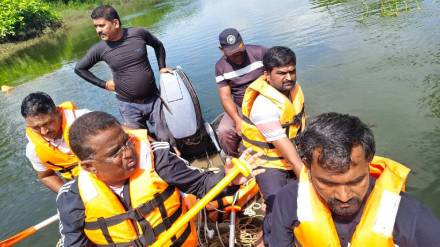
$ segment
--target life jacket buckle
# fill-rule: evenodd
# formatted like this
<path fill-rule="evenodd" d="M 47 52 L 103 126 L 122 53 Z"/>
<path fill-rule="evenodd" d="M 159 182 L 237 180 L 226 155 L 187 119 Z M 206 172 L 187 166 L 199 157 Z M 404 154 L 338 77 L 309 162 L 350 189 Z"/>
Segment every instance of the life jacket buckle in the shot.
<path fill-rule="evenodd" d="M 139 209 L 140 208 L 134 208 L 134 210 L 133 208 L 129 214 L 129 216 L 132 220 L 133 219 L 139 222 L 143 220 L 145 220 L 145 219 L 142 213 Z"/>

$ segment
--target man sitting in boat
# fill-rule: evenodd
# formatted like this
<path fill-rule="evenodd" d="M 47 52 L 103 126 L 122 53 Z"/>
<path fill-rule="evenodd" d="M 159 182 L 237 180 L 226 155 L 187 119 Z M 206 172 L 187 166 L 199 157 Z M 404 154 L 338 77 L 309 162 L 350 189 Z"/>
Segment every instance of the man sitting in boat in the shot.
<path fill-rule="evenodd" d="M 220 49 L 223 55 L 217 62 L 215 66 L 216 81 L 221 102 L 225 112 L 219 124 L 217 131 L 217 135 L 221 146 L 226 155 L 237 157 L 239 156 L 238 148 L 241 141 L 241 107 L 246 87 L 264 73 L 262 67 L 263 67 L 262 60 L 267 48 L 257 45 L 244 45 L 240 34 L 235 28 L 227 28 L 219 34 Z"/>
<path fill-rule="evenodd" d="M 64 183 L 63 179 L 70 180 L 78 174 L 78 159 L 71 151 L 68 145 L 68 132 L 71 125 L 76 118 L 88 112 L 87 109 L 77 110 L 73 102 L 68 101 L 57 106 L 49 95 L 43 92 L 34 92 L 24 98 L 21 105 L 21 113 L 26 122 L 26 136 L 29 141 L 26 148 L 26 155 L 37 174 L 38 179 L 47 187 L 56 193 Z M 58 176 L 57 173 L 63 177 Z"/>
<path fill-rule="evenodd" d="M 263 57 L 264 75 L 259 78 L 248 87 L 245 94 L 242 107 L 243 118 L 242 129 L 243 147 L 250 148 L 255 152 L 263 153 L 260 158 L 263 162 L 262 166 L 266 169 L 265 173 L 255 176 L 266 206 L 266 215 L 270 215 L 271 210 L 276 193 L 290 180 L 299 175 L 302 164 L 294 143 L 296 135 L 303 129 L 305 124 L 304 97 L 300 86 L 296 81 L 296 57 L 294 52 L 286 47 L 276 46 L 269 49 Z"/>
<path fill-rule="evenodd" d="M 350 246 L 354 247 L 373 246 L 407 247 L 422 246 L 427 247 L 440 246 L 440 222 L 428 209 L 404 192 L 406 179 L 410 169 L 395 161 L 375 155 L 375 141 L 371 130 L 356 117 L 337 113 L 325 113 L 310 120 L 304 132 L 299 135 L 298 149 L 306 165 L 301 170 L 299 180 L 289 184 L 278 192 L 276 197 L 271 217 L 270 246 L 333 246 Z"/>
<path fill-rule="evenodd" d="M 182 202 L 180 191 L 193 194 L 202 197 L 225 176 L 225 172 L 221 171 L 217 173 L 206 171 L 191 167 L 186 161 L 170 152 L 169 144 L 164 142 L 157 142 L 149 143 L 146 130 L 130 130 L 124 131 L 119 122 L 112 115 L 102 112 L 91 112 L 77 119 L 70 129 L 69 135 L 71 148 L 81 161 L 81 167 L 78 177 L 73 181 L 65 184 L 60 191 L 57 198 L 57 205 L 61 224 L 60 228 L 63 240 L 63 246 L 88 246 L 89 244 L 101 246 L 144 246 L 152 244 L 186 212 L 185 206 Z M 166 246 L 197 246 L 197 238 L 194 226 L 190 223 L 185 227 L 181 228 Z M 242 178 L 233 181 L 234 185 L 244 182 Z M 231 170 L 227 169 L 226 174 Z"/>

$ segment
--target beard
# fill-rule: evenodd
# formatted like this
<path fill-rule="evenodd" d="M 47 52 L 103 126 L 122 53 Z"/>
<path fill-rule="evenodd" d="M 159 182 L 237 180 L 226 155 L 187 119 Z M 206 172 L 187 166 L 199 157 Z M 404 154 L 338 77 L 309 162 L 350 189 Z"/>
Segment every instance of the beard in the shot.
<path fill-rule="evenodd" d="M 345 202 L 341 202 L 341 201 L 335 198 L 330 198 L 327 203 L 332 214 L 341 219 L 349 219 L 354 217 L 361 207 L 362 201 L 359 197 L 354 197 L 349 200 L 349 201 Z"/>

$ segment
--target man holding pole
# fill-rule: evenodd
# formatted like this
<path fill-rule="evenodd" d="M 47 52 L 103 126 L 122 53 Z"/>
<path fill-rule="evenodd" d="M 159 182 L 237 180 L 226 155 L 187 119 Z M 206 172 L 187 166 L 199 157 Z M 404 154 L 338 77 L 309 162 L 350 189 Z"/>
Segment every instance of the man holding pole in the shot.
<path fill-rule="evenodd" d="M 154 142 L 150 144 L 145 130 L 130 130 L 125 132 L 114 117 L 104 112 L 92 112 L 78 118 L 72 126 L 69 135 L 71 148 L 81 161 L 82 169 L 77 179 L 64 185 L 57 196 L 57 205 L 61 221 L 60 231 L 63 237 L 63 246 L 76 246 L 125 244 L 129 246 L 141 246 L 152 245 L 171 227 L 185 217 L 186 208 L 182 202 L 180 191 L 193 194 L 202 197 L 213 187 L 218 183 L 222 183 L 225 172 L 204 172 L 198 169 L 191 168 L 186 161 L 169 152 L 169 144 L 162 142 Z M 194 226 L 190 223 L 186 223 L 183 227 L 176 232 L 166 244 L 178 246 L 197 246 L 197 238 Z M 244 177 L 233 179 L 232 184 L 239 184 L 244 181 Z M 247 160 L 251 162 L 256 158 L 252 156 Z M 232 169 L 227 169 L 226 174 L 230 173 Z M 254 174 L 261 172 L 256 170 Z M 223 190 L 221 194 L 228 192 Z"/>

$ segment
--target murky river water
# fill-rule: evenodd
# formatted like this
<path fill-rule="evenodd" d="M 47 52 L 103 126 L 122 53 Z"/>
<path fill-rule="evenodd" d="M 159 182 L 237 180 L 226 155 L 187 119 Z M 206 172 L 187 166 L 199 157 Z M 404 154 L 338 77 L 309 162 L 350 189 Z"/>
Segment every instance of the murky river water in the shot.
<path fill-rule="evenodd" d="M 354 114 L 373 126 L 379 154 L 391 157 L 411 167 L 413 172 L 408 181 L 408 192 L 421 200 L 440 217 L 440 29 L 440 2 L 435 0 L 417 1 L 413 0 L 401 1 L 397 6 L 381 5 L 379 1 L 324 1 L 314 0 L 280 1 L 246 0 L 195 1 L 179 0 L 138 7 L 134 10 L 125 10 L 124 26 L 143 26 L 149 29 L 164 42 L 167 52 L 167 62 L 169 66 L 181 65 L 191 78 L 198 92 L 205 118 L 210 121 L 221 111 L 214 78 L 214 65 L 219 56 L 217 35 L 225 27 L 234 27 L 240 30 L 245 42 L 269 46 L 278 45 L 290 46 L 297 54 L 298 81 L 302 84 L 306 99 L 306 109 L 309 115 L 332 111 Z M 73 69 L 75 63 L 97 39 L 91 24 L 80 28 L 66 31 L 66 35 L 59 35 L 44 44 L 21 51 L 12 59 L 0 62 L 0 84 L 9 83 L 15 84 L 25 82 L 7 95 L 0 95 L 0 240 L 5 238 L 56 213 L 54 193 L 50 192 L 36 181 L 34 173 L 24 154 L 25 150 L 24 122 L 19 113 L 20 101 L 31 91 L 42 90 L 52 95 L 55 101 L 75 100 L 81 108 L 106 111 L 118 115 L 116 101 L 113 95 L 87 83 L 74 74 Z M 22 243 L 21 246 L 53 246 L 58 237 L 55 224 Z M 111 77 L 105 64 L 99 64 L 92 69 L 106 80 Z M 150 48 L 150 59 L 157 74 L 154 52 Z"/>

